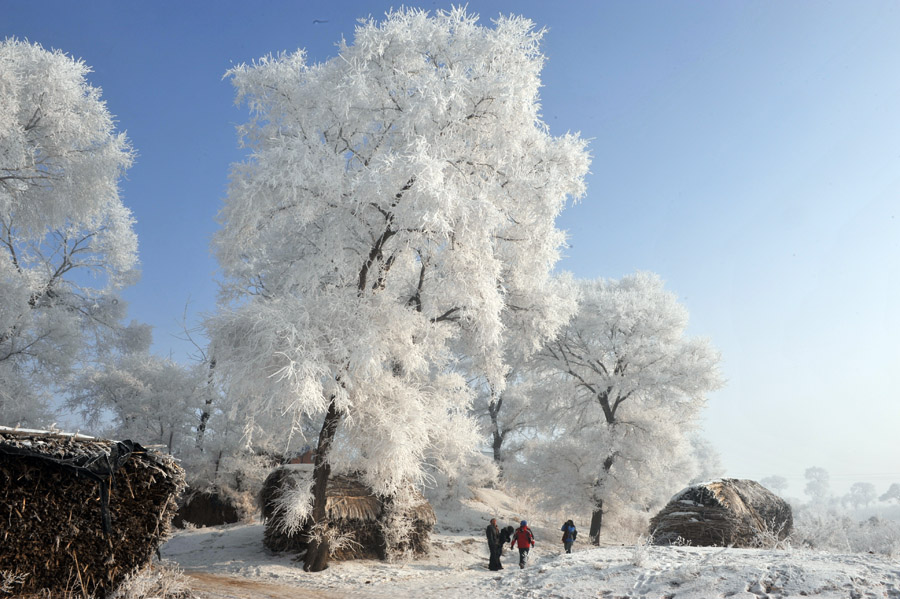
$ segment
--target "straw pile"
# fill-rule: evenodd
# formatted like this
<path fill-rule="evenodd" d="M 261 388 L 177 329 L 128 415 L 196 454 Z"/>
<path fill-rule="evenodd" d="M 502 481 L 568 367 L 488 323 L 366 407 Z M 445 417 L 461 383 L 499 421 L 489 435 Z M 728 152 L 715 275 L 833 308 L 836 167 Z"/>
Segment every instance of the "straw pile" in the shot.
<path fill-rule="evenodd" d="M 215 526 L 239 522 L 244 514 L 231 495 L 218 488 L 199 489 L 189 490 L 185 492 L 178 511 L 173 519 L 172 524 L 177 527 L 184 528 L 187 523 L 197 527 Z"/>
<path fill-rule="evenodd" d="M 371 558 L 376 559 L 387 559 L 384 527 L 386 502 L 384 498 L 376 496 L 356 476 L 334 475 L 329 480 L 326 492 L 327 497 L 326 510 L 331 528 L 341 535 L 345 535 L 349 541 L 334 550 L 333 558 L 339 560 Z M 305 527 L 291 536 L 284 532 L 283 514 L 275 509 L 275 503 L 283 492 L 309 482 L 313 472 L 310 465 L 290 465 L 277 468 L 267 477 L 261 492 L 262 513 L 266 521 L 264 543 L 271 551 L 306 551 L 304 537 L 307 532 Z M 403 514 L 411 523 L 411 534 L 397 550 L 420 554 L 427 553 L 429 535 L 436 521 L 434 510 L 421 493 L 413 490 L 414 504 Z"/>
<path fill-rule="evenodd" d="M 786 538 L 790 534 L 793 524 L 792 511 L 790 505 L 755 481 L 736 479 L 721 479 L 689 487 L 678 494 L 650 521 L 649 533 L 654 544 L 668 544 L 681 542 L 696 546 L 715 546 L 756 547 Z"/>
<path fill-rule="evenodd" d="M 175 498 L 184 486 L 184 473 L 171 457 L 150 451 L 131 441 L 116 442 L 77 435 L 0 428 L 0 571 L 24 581 L 9 594 L 18 597 L 39 596 L 94 597 L 101 599 L 111 593 L 125 577 L 148 563 L 169 530 L 171 519 L 177 508 Z"/>

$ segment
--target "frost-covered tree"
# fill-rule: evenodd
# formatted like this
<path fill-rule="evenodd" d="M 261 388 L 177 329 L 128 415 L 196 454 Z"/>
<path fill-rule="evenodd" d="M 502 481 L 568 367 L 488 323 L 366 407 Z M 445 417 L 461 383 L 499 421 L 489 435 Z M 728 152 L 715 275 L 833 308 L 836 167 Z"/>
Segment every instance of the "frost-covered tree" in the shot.
<path fill-rule="evenodd" d="M 570 508 L 592 506 L 591 539 L 598 542 L 604 511 L 634 508 L 648 510 L 662 503 L 698 472 L 691 437 L 708 393 L 722 385 L 718 369 L 719 356 L 707 340 L 685 336 L 689 315 L 674 294 L 665 290 L 662 279 L 651 273 L 640 273 L 617 280 L 583 280 L 579 310 L 561 334 L 540 353 L 545 371 L 556 380 L 554 395 L 548 395 L 546 422 L 552 425 L 539 449 L 547 458 L 537 469 L 546 488 L 554 488 Z"/>
<path fill-rule="evenodd" d="M 112 117 L 100 97 L 100 90 L 87 83 L 88 66 L 57 51 L 48 51 L 35 44 L 10 39 L 0 42 L 0 423 L 42 424 L 49 417 L 48 400 L 67 380 L 74 365 L 111 350 L 142 344 L 147 334 L 145 327 L 122 327 L 126 309 L 116 293 L 135 277 L 137 243 L 130 212 L 119 199 L 118 180 L 132 162 L 132 151 L 124 134 L 115 132 Z"/>
<path fill-rule="evenodd" d="M 494 461 L 498 468 L 502 468 L 511 439 L 515 439 L 514 452 L 521 444 L 524 432 L 534 430 L 537 425 L 535 419 L 537 412 L 531 402 L 541 400 L 543 382 L 532 359 L 534 352 L 557 335 L 560 330 L 576 311 L 578 287 L 567 273 L 556 277 L 546 289 L 542 304 L 523 309 L 507 311 L 503 338 L 505 360 L 509 366 L 505 385 L 501 391 L 488 383 L 481 385 L 475 400 L 474 413 L 484 424 L 488 432 Z M 542 311 L 537 316 L 533 313 L 536 309 Z"/>
<path fill-rule="evenodd" d="M 828 497 L 830 493 L 830 478 L 827 470 L 820 467 L 811 467 L 806 470 L 804 475 L 807 481 L 804 491 L 811 499 L 813 502 L 820 503 L 825 501 Z"/>
<path fill-rule="evenodd" d="M 715 448 L 712 443 L 698 433 L 695 433 L 690 436 L 690 440 L 696 471 L 690 481 L 691 484 L 696 484 L 722 477 L 725 473 L 725 469 L 721 461 L 721 455 Z"/>
<path fill-rule="evenodd" d="M 892 483 L 886 492 L 879 497 L 879 501 L 886 502 L 893 500 L 900 503 L 900 484 L 896 483 Z"/>
<path fill-rule="evenodd" d="M 229 71 L 239 102 L 248 104 L 253 118 L 240 131 L 253 156 L 234 169 L 214 248 L 227 278 L 221 312 L 208 323 L 219 370 L 237 403 L 246 400 L 248 414 L 280 414 L 284 436 L 305 419 L 321 419 L 308 512 L 317 529 L 325 529 L 325 486 L 331 469 L 355 469 L 377 493 L 394 497 L 406 484 L 422 482 L 424 461 L 430 456 L 445 468 L 479 441 L 468 411 L 473 397 L 465 376 L 476 373 L 502 393 L 506 375 L 504 325 L 512 311 L 526 313 L 535 329 L 556 318 L 545 298 L 564 237 L 553 223 L 568 198 L 581 197 L 589 161 L 584 142 L 576 136 L 552 137 L 538 114 L 542 33 L 523 17 L 498 18 L 493 28 L 479 26 L 475 17 L 458 8 L 431 16 L 419 10 L 391 11 L 382 22 L 366 21 L 357 27 L 353 44 L 341 43 L 337 58 L 309 66 L 303 52 L 267 58 Z M 328 534 L 315 534 L 305 557 L 307 570 L 327 567 Z"/>
<path fill-rule="evenodd" d="M 89 430 L 113 438 L 131 438 L 143 444 L 160 446 L 179 459 L 186 470 L 190 486 L 194 488 L 216 487 L 238 492 L 257 492 L 267 472 L 261 467 L 283 462 L 284 457 L 264 438 L 256 438 L 248 448 L 242 416 L 230 409 L 210 370 L 208 362 L 200 361 L 186 365 L 148 353 L 136 351 L 83 369 L 70 385 L 67 408 L 78 411 Z"/>
<path fill-rule="evenodd" d="M 784 477 L 776 475 L 771 476 L 760 479 L 760 483 L 765 487 L 778 495 L 783 495 L 788 487 L 788 480 Z"/>
<path fill-rule="evenodd" d="M 867 506 L 873 502 L 878 497 L 876 489 L 874 484 L 866 482 L 857 482 L 851 486 L 846 500 L 856 508 L 863 506 Z"/>
<path fill-rule="evenodd" d="M 114 361 L 86 369 L 78 377 L 68 404 L 72 409 L 80 409 L 85 422 L 94 430 L 105 429 L 115 438 L 130 438 L 145 444 L 165 446 L 167 452 L 184 460 L 196 446 L 196 431 L 206 386 L 205 368 L 201 365 L 186 367 L 171 360 L 146 353 L 134 352 Z"/>

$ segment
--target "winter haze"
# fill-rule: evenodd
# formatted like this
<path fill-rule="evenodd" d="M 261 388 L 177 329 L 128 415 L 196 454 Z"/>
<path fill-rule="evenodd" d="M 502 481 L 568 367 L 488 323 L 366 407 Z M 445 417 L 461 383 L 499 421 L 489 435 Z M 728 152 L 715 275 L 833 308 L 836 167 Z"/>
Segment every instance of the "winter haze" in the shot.
<path fill-rule="evenodd" d="M 900 478 L 898 424 L 900 301 L 900 77 L 900 5 L 895 3 L 731 2 L 468 2 L 468 9 L 488 21 L 499 14 L 520 13 L 545 28 L 542 112 L 553 136 L 576 130 L 588 141 L 593 160 L 584 199 L 564 211 L 558 224 L 569 232 L 569 249 L 559 267 L 581 278 L 619 278 L 639 270 L 657 273 L 690 312 L 690 334 L 706 337 L 722 352 L 725 386 L 712 394 L 705 413 L 705 435 L 721 453 L 727 475 L 757 479 L 779 474 L 790 481 L 789 495 L 802 496 L 805 470 L 814 465 L 829 471 L 833 493 L 843 494 L 853 482 L 873 482 L 880 493 Z M 183 317 L 190 328 L 215 308 L 217 265 L 208 248 L 225 192 L 229 165 L 241 159 L 234 127 L 247 119 L 223 73 L 267 54 L 306 48 L 311 62 L 335 56 L 334 41 L 350 36 L 358 17 L 383 17 L 389 2 L 299 2 L 85 3 L 5 1 L 0 36 L 26 39 L 84 60 L 95 71 L 88 76 L 138 152 L 121 186 L 121 196 L 136 218 L 142 279 L 126 292 L 130 317 L 154 325 L 155 351 L 184 361 L 195 348 L 181 338 Z M 449 4 L 425 2 L 422 9 L 449 8 Z"/>

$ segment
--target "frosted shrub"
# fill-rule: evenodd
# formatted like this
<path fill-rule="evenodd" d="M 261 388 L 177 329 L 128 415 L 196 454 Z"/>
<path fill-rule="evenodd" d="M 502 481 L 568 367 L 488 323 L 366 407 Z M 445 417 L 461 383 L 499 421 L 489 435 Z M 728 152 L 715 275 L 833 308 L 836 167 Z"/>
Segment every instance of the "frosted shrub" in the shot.
<path fill-rule="evenodd" d="M 12 594 L 15 587 L 23 585 L 28 574 L 18 574 L 13 572 L 2 570 L 0 573 L 0 594 Z"/>
<path fill-rule="evenodd" d="M 313 482 L 311 478 L 298 480 L 295 485 L 283 488 L 280 494 L 274 499 L 274 515 L 283 515 L 283 518 L 277 518 L 279 532 L 289 535 L 296 534 L 312 512 L 312 486 Z"/>
<path fill-rule="evenodd" d="M 790 536 L 786 537 L 782 534 L 783 526 L 775 528 L 768 528 L 757 531 L 754 540 L 754 545 L 760 548 L 778 550 L 789 550 L 791 547 Z"/>
<path fill-rule="evenodd" d="M 640 537 L 632 550 L 631 557 L 631 562 L 634 566 L 643 567 L 648 564 L 649 553 L 651 544 L 651 537 Z"/>
<path fill-rule="evenodd" d="M 481 454 L 475 453 L 463 457 L 461 465 L 449 468 L 441 464 L 435 464 L 429 471 L 430 482 L 425 485 L 425 495 L 432 504 L 441 504 L 468 499 L 472 496 L 471 489 L 484 487 L 493 488 L 497 485 L 499 477 L 499 471 L 492 459 Z M 452 476 L 447 472 L 456 472 Z"/>
<path fill-rule="evenodd" d="M 177 566 L 167 562 L 162 562 L 142 570 L 126 578 L 116 591 L 109 597 L 113 599 L 194 599 L 198 597 L 191 591 L 189 580 Z"/>
<path fill-rule="evenodd" d="M 409 541 L 412 535 L 414 526 L 409 514 L 409 506 L 413 504 L 412 488 L 401 488 L 390 500 L 385 502 L 385 508 L 381 518 L 381 526 L 384 536 L 386 557 L 391 561 L 401 560 L 412 552 Z"/>
<path fill-rule="evenodd" d="M 791 537 L 794 542 L 812 549 L 835 552 L 876 553 L 891 557 L 900 556 L 900 523 L 875 517 L 860 522 L 831 510 L 824 510 L 808 507 L 797 512 L 794 525 L 794 532 Z"/>
<path fill-rule="evenodd" d="M 338 552 L 347 550 L 352 552 L 362 547 L 354 538 L 352 532 L 340 529 L 340 527 L 330 526 L 323 522 L 312 525 L 308 533 L 310 539 L 320 544 L 326 544 L 329 549 L 329 557 L 334 557 Z"/>

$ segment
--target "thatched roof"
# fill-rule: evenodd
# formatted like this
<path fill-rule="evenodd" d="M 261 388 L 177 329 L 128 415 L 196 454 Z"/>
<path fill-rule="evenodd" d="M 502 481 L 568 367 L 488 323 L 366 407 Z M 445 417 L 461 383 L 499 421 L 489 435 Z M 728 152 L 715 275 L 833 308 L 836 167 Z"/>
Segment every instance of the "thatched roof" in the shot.
<path fill-rule="evenodd" d="M 26 575 L 24 584 L 14 587 L 15 596 L 43 593 L 53 596 L 72 589 L 101 598 L 112 592 L 125 576 L 147 563 L 166 534 L 176 507 L 174 499 L 184 484 L 183 472 L 171 457 L 150 451 L 131 441 L 112 441 L 66 433 L 0 428 L 0 519 L 4 524 L 0 546 L 0 571 Z"/>
<path fill-rule="evenodd" d="M 385 512 L 385 499 L 376 495 L 354 475 L 335 475 L 330 477 L 326 489 L 326 514 L 332 525 L 354 537 L 357 549 L 336 555 L 337 559 L 348 559 L 360 557 L 383 557 L 383 536 L 381 529 Z M 312 474 L 312 465 L 306 464 L 281 466 L 273 471 L 264 482 L 260 497 L 266 525 L 264 541 L 267 547 L 274 551 L 301 550 L 305 549 L 302 530 L 293 536 L 285 534 L 280 521 L 281 515 L 275 512 L 274 501 L 284 492 L 308 481 Z M 415 553 L 424 553 L 428 536 L 436 521 L 434 510 L 422 494 L 413 490 L 414 504 L 406 509 L 406 516 L 413 522 L 414 534 L 409 544 Z"/>
<path fill-rule="evenodd" d="M 755 547 L 770 539 L 784 539 L 790 534 L 793 524 L 792 511 L 790 505 L 755 481 L 738 479 L 721 479 L 688 487 L 676 495 L 650 522 L 649 534 L 656 544 L 668 544 L 679 540 L 697 546 L 720 546 Z"/>
<path fill-rule="evenodd" d="M 383 511 L 383 500 L 377 496 L 354 475 L 335 475 L 330 477 L 326 489 L 326 508 L 327 516 L 331 521 L 352 520 L 370 523 L 377 522 Z M 272 501 L 287 487 L 295 487 L 301 479 L 309 479 L 312 475 L 312 466 L 307 464 L 281 466 L 273 471 L 263 484 L 261 499 L 264 518 L 270 518 L 273 513 Z M 418 501 L 410 510 L 414 519 L 431 527 L 436 523 L 436 517 L 433 509 L 421 493 L 415 492 L 415 496 Z"/>

